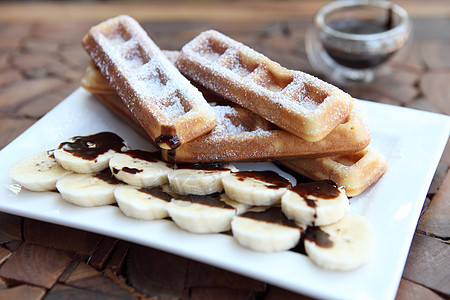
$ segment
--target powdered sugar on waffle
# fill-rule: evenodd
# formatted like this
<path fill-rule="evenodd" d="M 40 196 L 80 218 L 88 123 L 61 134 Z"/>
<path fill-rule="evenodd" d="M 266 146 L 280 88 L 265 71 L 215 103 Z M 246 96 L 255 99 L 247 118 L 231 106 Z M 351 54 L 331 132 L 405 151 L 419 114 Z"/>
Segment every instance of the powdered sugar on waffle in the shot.
<path fill-rule="evenodd" d="M 318 141 L 331 132 L 350 113 L 353 99 L 347 94 L 330 84 L 324 82 L 308 74 L 298 71 L 289 70 L 252 49 L 218 32 L 211 30 L 202 33 L 184 46 L 176 63 L 177 67 L 187 76 L 228 99 L 254 112 L 280 127 L 309 141 Z"/>
<path fill-rule="evenodd" d="M 193 107 L 204 100 L 200 92 L 187 81 L 170 62 L 162 52 L 154 50 L 152 54 L 152 58 L 146 57 L 147 55 L 141 47 L 147 44 L 138 34 L 132 36 L 129 40 L 125 41 L 121 35 L 116 34 L 109 38 L 105 38 L 102 44 L 112 59 L 117 63 L 119 68 L 132 84 L 136 96 L 141 100 L 143 105 L 150 109 L 149 104 L 156 104 L 167 118 L 172 119 L 176 118 L 187 112 L 181 103 L 181 97 L 188 99 L 194 103 Z"/>
<path fill-rule="evenodd" d="M 245 133 L 254 134 L 267 134 L 270 132 L 259 126 L 254 127 L 256 128 L 249 128 L 244 126 L 240 121 L 238 115 L 238 111 L 234 108 L 230 106 L 212 106 L 213 109 L 217 116 L 217 122 L 216 126 L 209 136 L 212 138 L 222 138 L 226 135 L 236 135 Z M 235 120 L 235 122 L 232 121 Z"/>

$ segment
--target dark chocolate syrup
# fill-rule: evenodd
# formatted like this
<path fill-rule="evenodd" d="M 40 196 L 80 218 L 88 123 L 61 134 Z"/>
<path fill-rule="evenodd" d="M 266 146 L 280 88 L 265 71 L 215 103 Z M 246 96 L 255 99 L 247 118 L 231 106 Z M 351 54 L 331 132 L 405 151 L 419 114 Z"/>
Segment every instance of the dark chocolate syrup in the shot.
<path fill-rule="evenodd" d="M 123 153 L 135 159 L 138 159 L 143 160 L 149 162 L 156 162 L 160 160 L 161 158 L 160 153 L 158 152 L 152 152 L 140 150 L 127 150 L 127 151 Z"/>
<path fill-rule="evenodd" d="M 291 191 L 296 193 L 302 197 L 307 199 L 311 196 L 319 197 L 325 199 L 333 199 L 339 196 L 341 192 L 340 191 L 337 186 L 333 181 L 327 180 L 322 181 L 297 184 Z"/>
<path fill-rule="evenodd" d="M 317 246 L 325 248 L 329 248 L 333 246 L 333 241 L 331 241 L 329 234 L 320 229 L 320 227 L 308 227 L 304 235 L 304 239 L 315 243 Z"/>
<path fill-rule="evenodd" d="M 162 144 L 166 144 L 170 149 L 174 149 L 180 146 L 181 142 L 177 135 L 174 136 L 170 135 L 164 135 L 162 134 L 155 139 L 155 143 L 160 146 Z"/>
<path fill-rule="evenodd" d="M 107 168 L 102 171 L 94 174 L 93 176 L 106 182 L 110 184 L 120 184 L 123 182 L 119 180 L 112 174 L 112 173 L 109 168 Z"/>
<path fill-rule="evenodd" d="M 314 209 L 314 216 L 313 214 L 314 221 L 317 217 L 317 200 L 308 198 L 311 196 L 319 197 L 323 199 L 334 199 L 340 195 L 340 191 L 337 186 L 333 181 L 329 180 L 325 180 L 323 181 L 314 182 L 306 183 L 302 183 L 295 186 L 291 191 L 296 193 L 303 198 L 308 206 Z M 316 223 L 313 221 L 313 225 Z"/>
<path fill-rule="evenodd" d="M 296 179 L 296 184 L 311 182 L 314 181 L 307 177 L 293 170 L 279 162 L 275 161 L 274 163 L 276 164 L 279 169 L 287 173 Z"/>
<path fill-rule="evenodd" d="M 240 171 L 233 173 L 237 178 L 238 180 L 243 181 L 248 178 L 252 178 L 270 184 L 266 187 L 275 189 L 280 188 L 291 188 L 291 183 L 287 179 L 281 176 L 277 173 L 273 171 Z"/>
<path fill-rule="evenodd" d="M 135 174 L 143 172 L 143 169 L 132 168 L 128 167 L 124 167 L 120 170 L 126 173 Z M 114 171 L 116 171 L 116 170 L 114 167 Z M 116 172 L 114 173 L 117 174 Z"/>
<path fill-rule="evenodd" d="M 202 163 L 182 164 L 177 164 L 176 168 L 179 169 L 191 169 L 198 170 L 217 171 L 230 171 L 230 170 L 227 166 L 229 165 L 228 164 L 218 162 L 220 163 Z"/>
<path fill-rule="evenodd" d="M 239 216 L 261 221 L 267 222 L 269 223 L 280 224 L 286 226 L 297 228 L 299 228 L 295 223 L 294 221 L 290 220 L 285 216 L 280 207 L 271 207 L 266 210 L 260 212 L 250 211 L 245 213 Z"/>
<path fill-rule="evenodd" d="M 321 247 L 328 248 L 333 246 L 333 243 L 329 237 L 329 234 L 320 229 L 320 227 L 308 226 L 304 232 L 303 232 L 299 242 L 294 248 L 290 249 L 290 251 L 306 255 L 305 247 L 304 244 L 305 240 L 307 240 L 313 242 L 318 246 Z"/>
<path fill-rule="evenodd" d="M 180 200 L 211 206 L 213 207 L 217 207 L 229 209 L 234 209 L 233 207 L 220 200 L 220 193 L 214 193 L 216 194 L 204 195 L 188 195 L 180 197 L 177 197 L 176 200 Z"/>
<path fill-rule="evenodd" d="M 347 52 L 337 48 L 333 45 L 328 43 L 324 43 L 324 47 L 327 52 L 335 61 L 344 66 L 359 69 L 372 68 L 388 60 L 396 51 L 391 51 L 375 55 L 364 53 L 347 53 Z M 339 32 L 354 34 L 375 34 L 387 31 L 394 27 L 394 14 L 392 9 L 388 9 L 388 18 L 384 23 L 373 20 L 355 19 L 336 20 L 328 24 L 328 26 Z"/>
<path fill-rule="evenodd" d="M 76 136 L 66 142 L 61 143 L 57 149 L 62 149 L 73 154 L 75 156 L 80 157 L 84 159 L 91 160 L 95 160 L 98 156 L 103 154 L 109 151 L 109 150 L 113 150 L 117 152 L 121 152 L 126 146 L 126 145 L 122 138 L 115 134 L 110 132 L 101 132 L 101 133 L 85 136 Z"/>
<path fill-rule="evenodd" d="M 170 202 L 172 198 L 173 197 L 169 194 L 163 191 L 161 187 L 152 187 L 154 188 L 142 187 L 144 188 L 140 188 L 139 191 L 153 196 L 165 201 Z"/>

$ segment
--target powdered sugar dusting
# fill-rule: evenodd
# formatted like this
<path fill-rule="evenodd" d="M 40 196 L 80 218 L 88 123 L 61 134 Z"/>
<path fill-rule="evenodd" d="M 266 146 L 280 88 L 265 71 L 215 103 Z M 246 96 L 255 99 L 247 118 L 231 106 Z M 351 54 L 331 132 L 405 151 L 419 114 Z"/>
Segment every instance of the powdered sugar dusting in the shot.
<path fill-rule="evenodd" d="M 184 74 L 230 100 L 251 110 L 286 130 L 302 137 L 316 141 L 325 136 L 349 114 L 352 104 L 352 98 L 337 88 L 310 75 L 299 71 L 289 70 L 250 48 L 214 30 L 210 30 L 202 33 L 189 43 L 183 47 L 177 64 Z"/>
<path fill-rule="evenodd" d="M 227 136 L 234 136 L 240 134 L 247 134 L 256 135 L 267 134 L 270 132 L 259 125 L 251 127 L 245 126 L 242 117 L 236 108 L 229 106 L 213 106 L 213 109 L 217 116 L 217 122 L 216 126 L 209 136 L 210 138 L 219 139 L 223 139 Z M 248 114 L 254 114 L 249 111 L 243 116 L 248 117 L 252 117 Z M 255 115 L 254 118 L 260 118 L 259 116 Z M 243 110 L 243 107 L 238 109 Z"/>
<path fill-rule="evenodd" d="M 216 114 L 218 119 L 214 132 L 224 134 L 224 133 L 232 135 L 241 133 L 245 132 L 245 128 L 240 123 L 234 124 L 231 119 L 232 118 L 236 119 L 237 115 L 237 111 L 233 108 L 228 106 L 216 106 L 212 108 Z"/>
<path fill-rule="evenodd" d="M 98 36 L 98 42 L 117 69 L 121 78 L 125 78 L 128 82 L 127 86 L 133 97 L 133 101 L 139 101 L 141 106 L 146 108 L 160 120 L 165 119 L 166 124 L 172 120 L 192 110 L 208 111 L 213 115 L 211 110 L 203 96 L 174 66 L 134 20 L 128 18 L 108 29 L 112 32 L 101 32 Z M 183 107 L 183 101 L 189 104 Z"/>

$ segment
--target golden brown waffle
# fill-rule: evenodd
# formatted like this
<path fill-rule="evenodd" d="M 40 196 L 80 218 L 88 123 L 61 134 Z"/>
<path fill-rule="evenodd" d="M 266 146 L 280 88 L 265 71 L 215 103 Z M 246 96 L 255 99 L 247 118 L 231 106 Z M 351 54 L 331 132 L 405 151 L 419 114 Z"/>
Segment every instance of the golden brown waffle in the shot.
<path fill-rule="evenodd" d="M 172 150 L 162 150 L 163 159 L 173 162 L 208 162 L 223 161 L 227 162 L 246 161 L 262 161 L 300 157 L 319 157 L 350 154 L 364 149 L 370 143 L 370 131 L 366 122 L 367 118 L 361 103 L 355 102 L 354 108 L 348 118 L 321 141 L 315 142 L 309 142 L 275 126 L 263 118 L 244 108 L 227 106 L 212 106 L 218 117 L 217 126 L 209 133 L 177 148 Z"/>
<path fill-rule="evenodd" d="M 334 86 L 302 72 L 289 70 L 252 49 L 214 30 L 210 30 L 202 33 L 183 47 L 176 62 L 176 66 L 185 76 L 230 100 L 252 111 L 280 127 L 308 141 L 319 141 L 327 135 L 349 115 L 353 105 L 353 100 L 350 96 Z"/>
<path fill-rule="evenodd" d="M 135 20 L 127 16 L 120 16 L 103 22 L 91 28 L 87 35 L 82 39 L 82 44 L 100 70 L 150 137 L 162 148 L 171 149 L 202 135 L 208 132 L 215 126 L 216 117 L 210 106 L 205 100 L 202 95 L 173 65 Z"/>
<path fill-rule="evenodd" d="M 92 60 L 90 60 L 87 65 L 83 76 L 81 80 L 81 86 L 87 90 L 94 94 L 114 94 L 117 96 L 115 89 L 110 85 L 108 81 L 101 73 L 98 68 Z"/>
<path fill-rule="evenodd" d="M 108 81 L 100 72 L 91 59 L 88 63 L 81 81 L 81 86 L 88 91 L 92 93 L 94 97 L 122 119 L 129 123 L 133 128 L 147 138 L 149 136 L 138 121 L 115 91 L 113 87 L 109 85 Z"/>
<path fill-rule="evenodd" d="M 346 192 L 347 196 L 357 196 L 382 176 L 386 172 L 388 165 L 387 159 L 372 148 L 368 147 L 360 152 L 353 154 L 312 159 L 296 159 L 281 161 L 279 163 L 313 180 L 323 180 L 328 179 L 333 181 L 339 186 L 343 186 Z"/>
<path fill-rule="evenodd" d="M 227 105 L 227 101 L 211 93 L 205 94 L 206 99 L 222 104 L 212 107 L 218 117 L 217 125 L 210 133 L 182 145 L 174 150 L 162 150 L 165 159 L 176 162 L 210 162 L 225 161 L 229 162 L 242 161 L 261 161 L 297 157 L 315 157 L 348 154 L 357 152 L 365 148 L 370 143 L 370 132 L 366 122 L 367 118 L 365 110 L 359 102 L 355 102 L 354 109 L 347 119 L 325 138 L 318 142 L 309 142 L 278 128 L 263 118 L 244 108 Z M 103 85 L 101 73 L 95 68 L 87 67 L 82 81 L 85 88 L 90 91 L 105 105 L 139 131 L 143 132 L 134 117 L 116 94 L 112 94 L 107 90 L 98 88 L 96 84 Z"/>

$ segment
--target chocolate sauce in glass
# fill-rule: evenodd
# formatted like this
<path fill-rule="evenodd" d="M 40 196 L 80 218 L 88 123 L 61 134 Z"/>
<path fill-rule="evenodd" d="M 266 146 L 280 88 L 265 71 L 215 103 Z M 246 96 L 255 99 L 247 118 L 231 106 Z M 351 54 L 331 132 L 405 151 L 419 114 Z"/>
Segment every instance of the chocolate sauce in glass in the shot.
<path fill-rule="evenodd" d="M 204 195 L 188 195 L 180 197 L 177 197 L 176 200 L 180 200 L 211 206 L 213 207 L 217 207 L 229 209 L 234 209 L 233 207 L 220 200 L 220 193 L 214 193 L 216 194 Z"/>
<path fill-rule="evenodd" d="M 142 187 L 144 188 L 140 188 L 138 191 L 151 195 L 165 201 L 170 202 L 172 198 L 172 196 L 161 189 L 161 187 L 152 187 L 154 188 Z"/>
<path fill-rule="evenodd" d="M 95 160 L 99 156 L 109 151 L 109 150 L 113 150 L 117 152 L 121 152 L 126 145 L 122 138 L 115 134 L 110 132 L 101 132 L 101 133 L 85 136 L 76 136 L 66 142 L 61 143 L 57 149 L 62 149 L 73 154 L 75 156 L 80 157 L 84 159 L 91 160 Z"/>
<path fill-rule="evenodd" d="M 270 184 L 266 187 L 275 189 L 280 188 L 288 188 L 292 185 L 287 179 L 281 176 L 277 173 L 273 171 L 240 171 L 233 173 L 239 181 L 243 181 L 248 178 L 251 178 Z"/>
<path fill-rule="evenodd" d="M 379 54 L 359 53 L 352 50 L 350 51 L 345 51 L 341 49 L 335 44 L 324 42 L 324 47 L 327 53 L 338 63 L 344 66 L 357 69 L 363 69 L 375 67 L 388 60 L 396 51 L 388 51 Z M 385 22 L 373 20 L 363 19 L 346 19 L 338 20 L 328 23 L 327 25 L 338 32 L 360 35 L 367 35 L 381 33 L 389 30 L 394 27 L 393 10 L 389 9 L 387 12 L 389 16 Z"/>
<path fill-rule="evenodd" d="M 262 221 L 270 223 L 280 224 L 286 226 L 297 228 L 299 228 L 295 223 L 294 221 L 290 220 L 285 216 L 280 207 L 271 207 L 267 209 L 267 210 L 259 212 L 250 211 L 245 213 L 239 216 L 261 221 Z"/>

